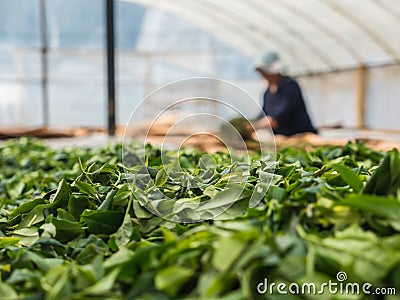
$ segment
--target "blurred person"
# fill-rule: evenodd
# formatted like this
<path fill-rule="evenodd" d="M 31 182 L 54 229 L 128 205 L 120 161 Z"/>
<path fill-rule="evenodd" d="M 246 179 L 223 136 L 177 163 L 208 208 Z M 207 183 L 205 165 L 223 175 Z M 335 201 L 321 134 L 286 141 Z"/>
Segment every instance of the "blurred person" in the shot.
<path fill-rule="evenodd" d="M 312 133 L 317 134 L 317 130 L 314 127 L 308 114 L 302 94 L 301 88 L 295 79 L 286 75 L 286 67 L 281 60 L 277 53 L 268 51 L 254 61 L 253 66 L 268 83 L 268 87 L 263 95 L 263 112 L 253 124 L 255 129 L 267 128 L 270 125 L 274 133 L 286 136 L 290 136 L 300 133 Z"/>

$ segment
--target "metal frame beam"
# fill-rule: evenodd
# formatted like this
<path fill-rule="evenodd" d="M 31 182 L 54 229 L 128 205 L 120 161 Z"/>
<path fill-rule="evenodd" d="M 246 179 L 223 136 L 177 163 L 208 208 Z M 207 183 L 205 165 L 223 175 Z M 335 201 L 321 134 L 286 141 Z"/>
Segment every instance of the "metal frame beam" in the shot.
<path fill-rule="evenodd" d="M 310 53 L 312 53 L 321 60 L 320 61 L 333 71 L 336 70 L 332 67 L 333 63 L 328 54 L 320 50 L 315 42 L 311 39 L 305 35 L 295 26 L 291 25 L 292 24 L 277 14 L 275 14 L 265 6 L 260 4 L 259 2 L 252 0 L 248 0 L 252 2 L 252 6 L 260 12 L 264 13 L 264 15 L 283 27 L 287 33 L 295 33 L 294 37 L 302 43 L 306 47 L 310 50 Z"/>
<path fill-rule="evenodd" d="M 47 35 L 47 31 L 46 8 L 46 0 L 40 0 L 39 3 L 40 28 L 40 33 L 41 47 L 40 51 L 41 55 L 41 77 L 42 99 L 43 126 L 43 127 L 47 128 L 49 124 L 49 109 L 48 86 L 48 54 Z"/>
<path fill-rule="evenodd" d="M 400 62 L 397 52 L 372 28 L 367 24 L 359 19 L 356 14 L 350 12 L 342 7 L 338 4 L 331 1 L 320 1 L 329 7 L 333 11 L 361 30 L 367 36 L 379 47 L 392 59 L 396 62 Z M 373 1 L 368 2 L 374 3 Z M 369 4 L 364 4 L 367 5 Z"/>
<path fill-rule="evenodd" d="M 330 38 L 335 41 L 336 45 L 343 48 L 358 64 L 362 64 L 362 58 L 360 54 L 359 54 L 354 46 L 348 42 L 338 34 L 327 26 L 322 23 L 318 18 L 310 13 L 301 6 L 294 6 L 292 1 L 276 1 L 274 5 L 279 5 L 283 8 L 291 12 L 292 14 L 302 18 L 317 29 L 318 29 L 326 36 Z"/>
<path fill-rule="evenodd" d="M 116 130 L 115 95 L 115 55 L 114 32 L 114 0 L 105 0 L 106 22 L 106 43 L 107 53 L 106 57 L 107 65 L 107 102 L 108 106 L 107 131 L 110 136 L 114 136 Z"/>
<path fill-rule="evenodd" d="M 308 67 L 306 60 L 295 51 L 294 52 L 292 47 L 270 31 L 267 30 L 262 27 L 247 22 L 249 24 L 248 28 L 242 28 L 239 23 L 235 22 L 241 31 L 243 31 L 242 35 L 254 35 L 254 39 L 262 46 L 258 51 L 262 50 L 267 42 L 268 38 L 270 40 L 283 50 L 285 52 L 290 52 L 292 56 L 298 63 L 303 68 L 307 69 Z M 234 11 L 228 7 L 226 7 L 225 12 L 229 9 L 229 13 L 231 16 L 227 19 L 234 20 L 239 20 L 244 19 L 246 24 L 246 18 L 242 15 Z M 261 15 L 261 17 L 266 17 L 259 10 L 252 5 L 248 5 L 251 0 L 247 0 L 248 2 L 240 4 L 244 4 L 255 13 Z M 212 8 L 211 10 L 214 14 L 219 10 L 217 6 L 212 1 L 208 1 L 205 6 Z M 235 1 L 238 3 L 240 1 Z"/>

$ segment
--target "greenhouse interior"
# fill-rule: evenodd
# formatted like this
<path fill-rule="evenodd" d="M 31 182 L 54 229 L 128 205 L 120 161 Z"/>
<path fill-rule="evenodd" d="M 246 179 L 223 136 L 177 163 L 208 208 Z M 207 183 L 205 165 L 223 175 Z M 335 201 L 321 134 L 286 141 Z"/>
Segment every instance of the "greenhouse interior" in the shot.
<path fill-rule="evenodd" d="M 393 0 L 87 0 L 0 0 L 0 299 L 238 299 L 400 299 L 400 38 L 400 2 Z"/>

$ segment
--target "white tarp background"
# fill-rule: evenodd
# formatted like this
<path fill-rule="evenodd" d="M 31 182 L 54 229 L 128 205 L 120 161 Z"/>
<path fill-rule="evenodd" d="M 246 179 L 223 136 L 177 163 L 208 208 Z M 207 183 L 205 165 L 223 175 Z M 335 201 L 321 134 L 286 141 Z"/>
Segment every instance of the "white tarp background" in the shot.
<path fill-rule="evenodd" d="M 131 112 L 146 94 L 168 82 L 194 76 L 209 76 L 228 80 L 242 87 L 259 100 L 265 83 L 248 67 L 253 58 L 264 49 L 277 49 L 284 58 L 294 74 L 308 74 L 334 71 L 334 73 L 311 76 L 302 76 L 300 80 L 310 112 L 317 126 L 356 126 L 356 72 L 350 69 L 362 64 L 372 68 L 367 71 L 365 113 L 367 126 L 379 129 L 400 129 L 397 113 L 400 112 L 400 65 L 390 65 L 400 61 L 400 40 L 398 36 L 400 25 L 400 2 L 389 0 L 376 1 L 370 0 L 304 0 L 300 1 L 190 0 L 131 0 L 117 2 L 117 118 L 119 124 L 125 124 Z M 47 0 L 48 19 L 50 126 L 57 127 L 82 126 L 105 126 L 105 115 L 104 54 L 102 49 L 104 41 L 104 13 L 102 0 Z M 42 121 L 40 73 L 38 0 L 1 0 L 0 5 L 0 126 L 40 126 Z M 171 101 L 180 96 L 178 92 L 149 104 L 149 110 L 157 109 L 158 101 Z M 214 87 L 193 87 L 194 91 L 202 89 L 216 98 L 219 90 Z M 242 104 L 245 115 L 256 115 L 254 108 Z"/>

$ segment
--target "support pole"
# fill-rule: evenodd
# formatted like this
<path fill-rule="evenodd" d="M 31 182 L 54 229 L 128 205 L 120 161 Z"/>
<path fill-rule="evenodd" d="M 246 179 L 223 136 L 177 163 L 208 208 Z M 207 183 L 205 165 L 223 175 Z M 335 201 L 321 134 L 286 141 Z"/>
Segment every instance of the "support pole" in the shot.
<path fill-rule="evenodd" d="M 356 70 L 356 114 L 357 128 L 361 129 L 366 127 L 365 120 L 365 101 L 366 91 L 367 69 L 364 65 L 360 65 Z"/>
<path fill-rule="evenodd" d="M 46 5 L 45 0 L 40 0 L 39 5 L 40 26 L 41 48 L 41 76 L 42 98 L 42 102 L 43 124 L 43 128 L 47 128 L 49 124 L 49 114 L 48 91 L 48 59 L 47 32 L 46 9 Z"/>
<path fill-rule="evenodd" d="M 114 38 L 114 0 L 106 0 L 106 32 L 107 54 L 107 88 L 108 110 L 108 136 L 114 136 L 116 128 L 115 105 L 115 56 L 114 49 L 115 51 Z"/>

